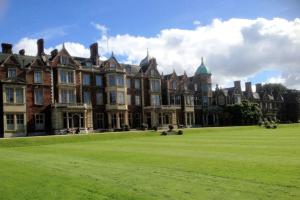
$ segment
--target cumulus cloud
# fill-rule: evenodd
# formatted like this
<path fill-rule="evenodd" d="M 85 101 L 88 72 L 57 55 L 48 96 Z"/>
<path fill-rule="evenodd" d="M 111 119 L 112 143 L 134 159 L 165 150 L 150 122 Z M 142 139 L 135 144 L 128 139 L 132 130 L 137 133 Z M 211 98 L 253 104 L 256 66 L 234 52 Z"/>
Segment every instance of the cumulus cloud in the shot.
<path fill-rule="evenodd" d="M 100 31 L 102 35 L 107 35 L 108 28 L 104 25 L 97 23 L 91 22 L 91 25 L 96 29 Z"/>
<path fill-rule="evenodd" d="M 232 81 L 237 79 L 245 81 L 259 73 L 271 69 L 282 71 L 281 77 L 271 77 L 265 82 L 280 82 L 285 84 L 290 87 L 300 89 L 300 19 L 288 20 L 279 18 L 269 19 L 259 18 L 251 20 L 247 19 L 237 19 L 234 18 L 227 20 L 214 19 L 210 24 L 204 25 L 196 23 L 195 29 L 162 29 L 156 36 L 150 37 L 138 36 L 126 34 L 111 36 L 107 36 L 107 28 L 102 25 L 93 23 L 94 27 L 98 29 L 102 35 L 98 42 L 101 55 L 109 56 L 112 49 L 116 55 L 125 59 L 119 61 L 124 62 L 138 64 L 146 56 L 147 47 L 151 56 L 156 57 L 159 70 L 165 74 L 170 73 L 175 69 L 178 74 L 182 74 L 184 70 L 190 75 L 193 75 L 197 67 L 200 65 L 202 56 L 204 57 L 205 63 L 211 70 L 213 74 L 213 83 L 218 83 L 221 87 L 232 85 Z M 89 57 L 89 50 L 79 43 L 70 43 L 65 43 L 68 50 L 76 56 Z M 28 38 L 19 41 L 18 45 L 30 43 Z M 109 38 L 109 48 L 107 48 L 107 38 Z"/>

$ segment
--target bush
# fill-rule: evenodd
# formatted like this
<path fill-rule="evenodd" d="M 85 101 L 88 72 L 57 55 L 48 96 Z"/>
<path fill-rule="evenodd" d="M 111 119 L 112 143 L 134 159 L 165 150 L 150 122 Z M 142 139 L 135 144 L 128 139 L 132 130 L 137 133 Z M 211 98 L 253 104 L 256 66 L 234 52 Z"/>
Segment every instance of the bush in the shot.
<path fill-rule="evenodd" d="M 160 134 L 163 136 L 166 136 L 167 134 L 168 133 L 164 131 Z"/>
<path fill-rule="evenodd" d="M 153 126 L 153 130 L 156 131 L 158 130 L 158 127 L 157 126 Z"/>
<path fill-rule="evenodd" d="M 174 128 L 174 127 L 171 123 L 169 126 L 169 132 L 171 132 Z"/>
<path fill-rule="evenodd" d="M 148 124 L 144 123 L 142 125 L 142 130 L 147 130 L 148 128 Z"/>
<path fill-rule="evenodd" d="M 178 133 L 178 135 L 183 135 L 183 131 L 181 130 L 179 130 Z"/>
<path fill-rule="evenodd" d="M 129 125 L 125 124 L 127 125 L 124 125 L 124 129 L 123 127 L 124 131 L 130 131 L 130 129 Z"/>

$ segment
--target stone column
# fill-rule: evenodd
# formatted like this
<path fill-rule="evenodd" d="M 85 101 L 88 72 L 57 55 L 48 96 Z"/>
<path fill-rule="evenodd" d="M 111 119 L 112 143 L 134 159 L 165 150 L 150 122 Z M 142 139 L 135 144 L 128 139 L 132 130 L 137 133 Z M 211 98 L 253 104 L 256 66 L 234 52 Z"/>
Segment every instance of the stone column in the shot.
<path fill-rule="evenodd" d="M 107 112 L 108 118 L 108 128 L 111 129 L 112 127 L 111 120 L 112 120 L 110 111 L 108 114 Z"/>
<path fill-rule="evenodd" d="M 69 124 L 69 114 L 70 113 L 66 112 L 67 120 L 67 128 L 68 130 L 70 125 Z"/>
<path fill-rule="evenodd" d="M 125 125 L 129 125 L 128 115 L 128 111 L 125 111 L 125 117 L 124 115 L 125 119 Z"/>
<path fill-rule="evenodd" d="M 84 127 L 86 132 L 88 132 L 87 125 L 88 121 L 87 117 L 88 119 L 87 115 L 87 111 L 85 108 L 84 113 L 84 121 L 83 119 L 84 123 Z M 81 122 L 81 120 L 79 116 L 79 125 Z"/>
<path fill-rule="evenodd" d="M 193 125 L 195 125 L 195 113 L 193 111 L 192 115 L 193 119 Z"/>
<path fill-rule="evenodd" d="M 119 112 L 117 112 L 116 115 L 116 128 L 119 129 L 120 129 L 120 119 Z"/>
<path fill-rule="evenodd" d="M 163 126 L 163 113 L 159 113 L 161 114 L 161 126 Z"/>

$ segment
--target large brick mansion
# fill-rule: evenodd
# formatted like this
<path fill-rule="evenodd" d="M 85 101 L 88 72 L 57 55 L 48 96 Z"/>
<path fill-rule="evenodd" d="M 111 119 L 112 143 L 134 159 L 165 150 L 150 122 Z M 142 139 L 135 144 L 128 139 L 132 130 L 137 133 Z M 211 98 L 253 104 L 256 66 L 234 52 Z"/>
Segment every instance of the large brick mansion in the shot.
<path fill-rule="evenodd" d="M 299 92 L 293 91 L 286 97 L 282 94 L 274 94 L 265 92 L 260 84 L 256 84 L 256 92 L 252 91 L 251 82 L 245 84 L 246 91 L 242 91 L 240 81 L 235 81 L 232 88 L 216 88 L 214 92 L 212 88 L 211 72 L 205 65 L 203 61 L 192 77 L 188 77 L 186 73 L 178 76 L 175 71 L 167 75 L 161 75 L 157 69 L 156 59 L 148 55 L 137 65 L 131 65 L 119 63 L 113 54 L 108 60 L 103 61 L 99 59 L 98 44 L 94 43 L 90 47 L 90 58 L 72 57 L 64 46 L 61 50 L 53 50 L 49 56 L 44 53 L 44 40 L 40 38 L 37 42 L 37 56 L 29 56 L 25 54 L 25 50 L 20 50 L 19 54 L 13 54 L 11 44 L 2 43 L 2 53 L 0 53 L 0 75 L 1 93 L 0 108 L 3 113 L 0 117 L 0 137 L 8 137 L 54 133 L 61 134 L 72 128 L 80 128 L 81 132 L 89 132 L 95 130 L 105 130 L 120 129 L 126 125 L 132 128 L 140 128 L 144 123 L 151 127 L 164 127 L 170 124 L 175 126 L 182 125 L 187 127 L 198 126 L 216 126 L 228 124 L 223 112 L 224 107 L 229 104 L 240 103 L 244 98 L 258 103 L 261 107 L 265 118 L 273 119 L 277 118 L 289 120 L 289 113 L 279 112 L 286 107 L 291 107 L 291 113 L 295 105 L 299 107 Z M 298 121 L 300 113 L 293 113 Z"/>

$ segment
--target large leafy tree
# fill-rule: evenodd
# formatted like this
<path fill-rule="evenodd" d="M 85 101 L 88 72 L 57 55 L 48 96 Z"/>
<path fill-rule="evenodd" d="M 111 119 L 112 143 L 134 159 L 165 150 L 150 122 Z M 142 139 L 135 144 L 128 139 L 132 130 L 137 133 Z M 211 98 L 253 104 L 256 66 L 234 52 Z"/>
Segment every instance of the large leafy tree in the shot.
<path fill-rule="evenodd" d="M 261 109 L 260 108 L 258 104 L 247 101 L 242 101 L 242 103 L 241 104 L 237 104 L 229 105 L 226 109 L 226 110 L 229 115 L 231 119 L 231 123 L 234 125 L 246 125 L 257 124 L 260 119 L 261 119 L 262 115 Z"/>
<path fill-rule="evenodd" d="M 287 90 L 287 89 L 284 85 L 277 83 L 267 83 L 269 84 L 265 84 L 264 83 L 263 88 L 266 92 L 271 93 L 271 92 L 275 94 L 282 94 L 286 92 Z"/>

